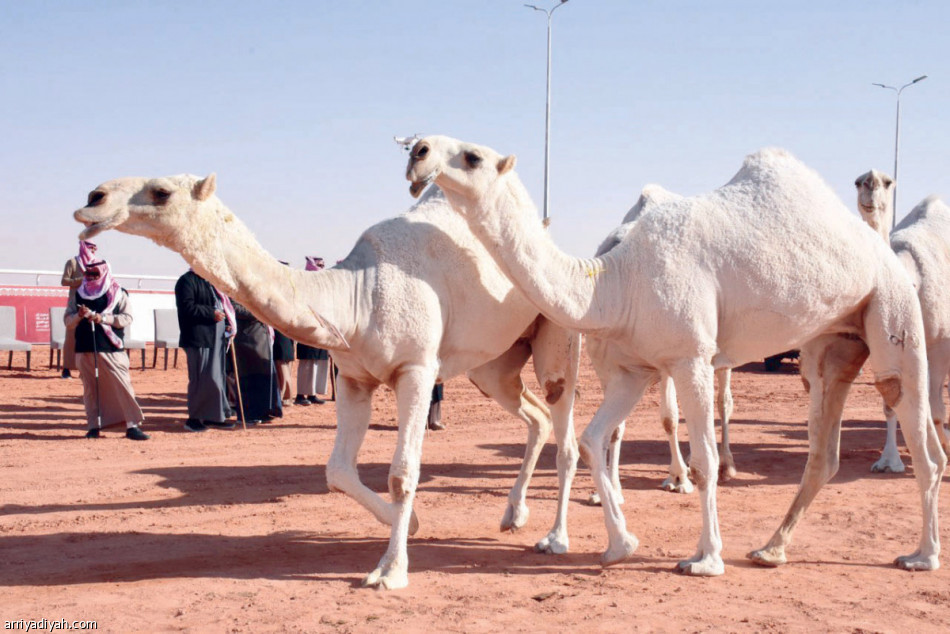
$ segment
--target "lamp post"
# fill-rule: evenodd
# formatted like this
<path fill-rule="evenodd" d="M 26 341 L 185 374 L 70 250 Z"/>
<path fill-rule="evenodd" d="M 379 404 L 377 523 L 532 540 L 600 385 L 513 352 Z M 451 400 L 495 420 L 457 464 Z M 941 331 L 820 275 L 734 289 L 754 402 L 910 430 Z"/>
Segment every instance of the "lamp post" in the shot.
<path fill-rule="evenodd" d="M 898 200 L 897 196 L 898 184 L 899 147 L 900 125 L 900 97 L 903 90 L 927 78 L 927 75 L 922 75 L 899 88 L 878 83 L 873 83 L 872 85 L 895 91 L 897 96 L 896 113 L 896 123 L 893 178 L 894 178 L 894 183 L 893 199 L 892 203 L 894 212 L 892 215 L 892 230 L 896 224 L 897 204 Z"/>
<path fill-rule="evenodd" d="M 551 78 L 551 28 L 553 12 L 565 4 L 569 0 L 561 0 L 550 9 L 544 9 L 534 5 L 527 4 L 523 6 L 545 13 L 547 17 L 547 59 L 546 92 L 545 137 L 544 182 L 543 213 L 543 220 L 546 226 L 549 222 L 549 152 L 550 118 Z"/>

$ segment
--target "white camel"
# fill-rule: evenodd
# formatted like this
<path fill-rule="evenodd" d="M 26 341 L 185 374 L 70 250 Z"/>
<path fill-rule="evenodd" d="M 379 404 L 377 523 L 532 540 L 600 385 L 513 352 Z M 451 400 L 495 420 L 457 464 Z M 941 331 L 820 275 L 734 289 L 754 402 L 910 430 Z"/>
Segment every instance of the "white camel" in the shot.
<path fill-rule="evenodd" d="M 928 422 L 924 328 L 914 290 L 895 255 L 862 223 L 851 214 L 819 176 L 782 150 L 764 150 L 747 158 L 738 174 L 726 185 L 708 194 L 664 204 L 640 217 L 618 246 L 601 258 L 581 259 L 563 254 L 543 230 L 529 196 L 514 171 L 515 157 L 504 157 L 489 148 L 442 137 L 426 137 L 413 147 L 406 174 L 415 195 L 428 183 L 436 183 L 512 280 L 551 321 L 604 341 L 591 356 L 605 390 L 603 402 L 581 438 L 581 453 L 592 469 L 603 506 L 610 544 L 600 560 L 605 566 L 626 560 L 635 552 L 639 541 L 629 532 L 605 467 L 605 451 L 611 434 L 661 374 L 670 374 L 684 409 L 691 449 L 690 473 L 700 492 L 703 526 L 696 553 L 676 568 L 691 575 L 718 575 L 724 573 L 716 501 L 718 471 L 713 420 L 713 369 L 731 367 L 795 347 L 802 349 L 802 375 L 810 394 L 809 455 L 800 488 L 781 526 L 764 548 L 748 554 L 753 561 L 768 566 L 783 564 L 793 529 L 819 490 L 838 470 L 841 411 L 851 383 L 869 355 L 877 389 L 896 411 L 913 459 L 923 507 L 920 548 L 895 562 L 905 569 L 936 569 L 939 565 L 938 492 L 946 462 L 935 427 Z"/>
<path fill-rule="evenodd" d="M 432 386 L 466 371 L 477 387 L 527 424 L 529 432 L 524 462 L 508 501 L 501 526 L 503 530 L 521 527 L 528 518 L 525 490 L 553 422 L 557 441 L 558 503 L 553 529 L 535 546 L 540 551 L 563 554 L 569 546 L 566 524 L 567 503 L 578 454 L 572 417 L 580 339 L 539 316 L 537 309 L 511 283 L 435 187 L 411 212 L 368 228 L 345 259 L 330 271 L 310 272 L 286 268 L 265 251 L 242 222 L 215 195 L 216 179 L 183 175 L 164 178 L 127 178 L 105 182 L 90 193 L 87 205 L 73 214 L 84 225 L 83 240 L 109 228 L 146 237 L 181 254 L 196 272 L 249 308 L 257 317 L 296 340 L 331 350 L 338 369 L 337 437 L 326 469 L 329 488 L 346 492 L 392 528 L 388 550 L 363 585 L 396 588 L 408 585 L 407 537 L 419 528 L 411 508 L 419 476 L 421 449 Z M 390 386 L 396 393 L 399 423 L 397 447 L 388 478 L 391 503 L 364 485 L 357 474 L 357 455 L 370 422 L 372 394 L 381 383 Z M 527 389 L 520 378 L 521 369 L 532 354 L 544 402 Z"/>
<path fill-rule="evenodd" d="M 947 287 L 950 270 L 950 210 L 945 203 L 933 197 L 925 199 L 906 216 L 891 235 L 894 215 L 893 202 L 893 179 L 886 174 L 873 169 L 856 178 L 857 204 L 862 217 L 892 248 L 907 271 L 917 291 L 924 323 L 929 383 L 929 394 L 932 419 L 940 430 L 944 449 L 950 453 L 950 433 L 947 429 L 946 410 L 943 399 L 943 386 L 950 371 L 950 291 Z M 886 443 L 880 458 L 870 469 L 877 472 L 903 472 L 905 468 L 897 446 L 897 417 L 893 410 L 885 404 L 884 409 L 887 426 Z"/>
<path fill-rule="evenodd" d="M 691 493 L 694 487 L 688 477 L 688 466 L 681 453 L 677 435 L 679 416 L 674 385 L 667 374 L 660 377 L 660 412 L 662 425 L 667 435 L 671 457 L 668 477 L 660 484 L 663 490 L 680 493 Z M 598 248 L 595 255 L 602 256 L 620 244 L 637 219 L 648 210 L 665 203 L 680 200 L 682 196 L 669 191 L 659 185 L 651 184 L 644 187 L 638 200 L 625 216 L 620 226 L 611 232 Z M 720 478 L 725 482 L 736 475 L 735 463 L 729 445 L 729 422 L 733 409 L 733 400 L 730 387 L 731 368 L 716 369 L 717 393 L 717 408 L 722 424 L 722 441 L 719 452 L 720 460 Z M 619 460 L 620 444 L 625 428 L 625 421 L 621 421 L 611 440 L 607 461 L 613 488 L 620 493 L 619 501 L 623 503 L 622 490 L 619 478 Z M 590 504 L 600 504 L 599 496 L 595 491 L 590 497 Z M 603 344 L 599 339 L 591 339 L 590 344 L 596 347 Z"/>

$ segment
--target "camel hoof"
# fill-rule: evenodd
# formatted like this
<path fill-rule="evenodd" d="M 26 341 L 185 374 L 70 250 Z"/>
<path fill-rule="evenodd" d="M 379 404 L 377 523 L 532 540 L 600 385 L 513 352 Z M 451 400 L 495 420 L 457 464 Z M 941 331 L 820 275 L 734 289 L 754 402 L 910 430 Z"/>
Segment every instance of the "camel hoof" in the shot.
<path fill-rule="evenodd" d="M 565 535 L 562 536 L 553 531 L 537 543 L 534 548 L 536 552 L 547 554 L 558 555 L 567 553 L 569 549 L 569 538 Z"/>
<path fill-rule="evenodd" d="M 936 555 L 924 556 L 917 551 L 911 555 L 897 557 L 894 562 L 896 566 L 904 570 L 913 571 L 933 571 L 939 568 L 939 560 Z"/>
<path fill-rule="evenodd" d="M 747 554 L 746 557 L 756 564 L 765 567 L 777 567 L 787 562 L 783 549 L 764 548 L 759 550 L 753 551 Z"/>
<path fill-rule="evenodd" d="M 724 462 L 720 464 L 719 473 L 719 482 L 726 482 L 732 479 L 736 476 L 737 472 L 735 466 L 731 463 L 726 463 Z"/>
<path fill-rule="evenodd" d="M 602 500 L 599 494 L 595 491 L 596 492 L 591 493 L 588 499 L 587 504 L 590 506 L 602 506 Z M 618 505 L 622 505 L 626 502 L 623 496 L 619 491 L 619 489 L 616 489 L 616 501 Z"/>
<path fill-rule="evenodd" d="M 515 506 L 509 503 L 507 507 L 499 528 L 503 532 L 509 531 L 513 532 L 523 527 L 527 522 L 529 515 L 529 509 L 526 505 L 522 504 Z"/>
<path fill-rule="evenodd" d="M 905 470 L 905 465 L 899 457 L 893 458 L 886 458 L 883 456 L 871 466 L 871 472 L 878 473 L 903 473 Z"/>
<path fill-rule="evenodd" d="M 610 547 L 601 555 L 601 566 L 606 567 L 620 563 L 630 558 L 635 552 L 639 545 L 639 541 L 634 535 L 627 533 L 619 545 Z"/>
<path fill-rule="evenodd" d="M 707 555 L 681 561 L 676 565 L 675 572 L 690 576 L 705 576 L 707 577 L 723 575 L 725 571 L 723 560 L 719 556 Z"/>
<path fill-rule="evenodd" d="M 368 588 L 374 588 L 380 590 L 394 590 L 404 588 L 408 586 L 408 574 L 404 571 L 398 571 L 391 568 L 385 572 L 383 568 L 377 568 L 363 579 L 361 586 Z"/>
<path fill-rule="evenodd" d="M 686 476 L 674 476 L 670 475 L 660 486 L 660 488 L 665 491 L 686 494 L 692 493 L 694 489 L 692 482 Z"/>
<path fill-rule="evenodd" d="M 418 532 L 420 525 L 416 512 L 412 511 L 409 524 L 408 531 L 409 535 L 412 536 Z"/>

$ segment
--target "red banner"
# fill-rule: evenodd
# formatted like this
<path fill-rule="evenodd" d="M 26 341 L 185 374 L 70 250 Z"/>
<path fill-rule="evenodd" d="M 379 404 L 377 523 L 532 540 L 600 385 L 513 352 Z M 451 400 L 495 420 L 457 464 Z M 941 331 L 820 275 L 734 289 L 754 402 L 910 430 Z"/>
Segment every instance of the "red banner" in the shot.
<path fill-rule="evenodd" d="M 8 286 L 0 286 L 0 306 L 13 306 L 16 310 L 16 339 L 35 344 L 48 344 L 50 335 L 49 309 L 53 307 L 65 307 L 68 299 L 68 287 Z"/>

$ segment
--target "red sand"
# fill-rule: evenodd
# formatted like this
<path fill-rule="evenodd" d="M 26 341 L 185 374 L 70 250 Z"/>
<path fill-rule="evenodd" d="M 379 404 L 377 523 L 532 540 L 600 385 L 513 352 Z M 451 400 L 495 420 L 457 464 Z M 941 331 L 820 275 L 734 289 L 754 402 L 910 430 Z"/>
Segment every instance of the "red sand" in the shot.
<path fill-rule="evenodd" d="M 578 625 L 586 631 L 950 631 L 950 557 L 943 555 L 943 570 L 909 574 L 890 565 L 894 557 L 915 550 L 920 530 L 920 503 L 912 473 L 874 476 L 868 472 L 884 440 L 880 398 L 862 375 L 845 410 L 841 471 L 821 493 L 797 531 L 784 568 L 764 569 L 749 564 L 743 554 L 766 543 L 793 498 L 807 454 L 806 398 L 794 364 L 778 374 L 766 374 L 756 365 L 734 373 L 734 452 L 740 475 L 718 489 L 726 575 L 709 580 L 672 574 L 675 561 L 693 554 L 701 521 L 697 497 L 659 491 L 668 460 L 653 389 L 629 420 L 621 470 L 629 526 L 642 546 L 632 561 L 604 570 L 596 562 L 606 542 L 602 511 L 583 504 L 593 487 L 586 467 L 580 466 L 570 509 L 571 553 L 560 557 L 535 554 L 531 547 L 550 527 L 556 493 L 553 443 L 546 447 L 530 490 L 531 520 L 519 533 L 499 533 L 498 526 L 523 450 L 524 428 L 461 378 L 448 382 L 443 410 L 448 431 L 427 434 L 417 505 L 422 529 L 409 543 L 410 587 L 393 593 L 365 590 L 359 584 L 384 552 L 390 531 L 350 498 L 327 491 L 324 469 L 334 438 L 334 405 L 289 408 L 284 419 L 257 429 L 183 433 L 185 370 L 133 370 L 133 381 L 147 416 L 148 443 L 127 442 L 117 428 L 98 441 L 84 440 L 79 380 L 62 380 L 54 370 L 21 371 L 25 359 L 14 356 L 14 371 L 0 369 L 0 550 L 1 620 L 96 620 L 100 631 L 514 631 L 555 631 Z M 396 432 L 393 393 L 381 388 L 361 460 L 361 476 L 374 490 L 384 491 Z M 585 360 L 575 418 L 581 432 L 600 400 L 600 390 Z M 941 504 L 943 544 L 950 544 L 950 503 L 945 483 Z M 33 359 L 43 363 L 45 349 L 38 347 Z"/>

